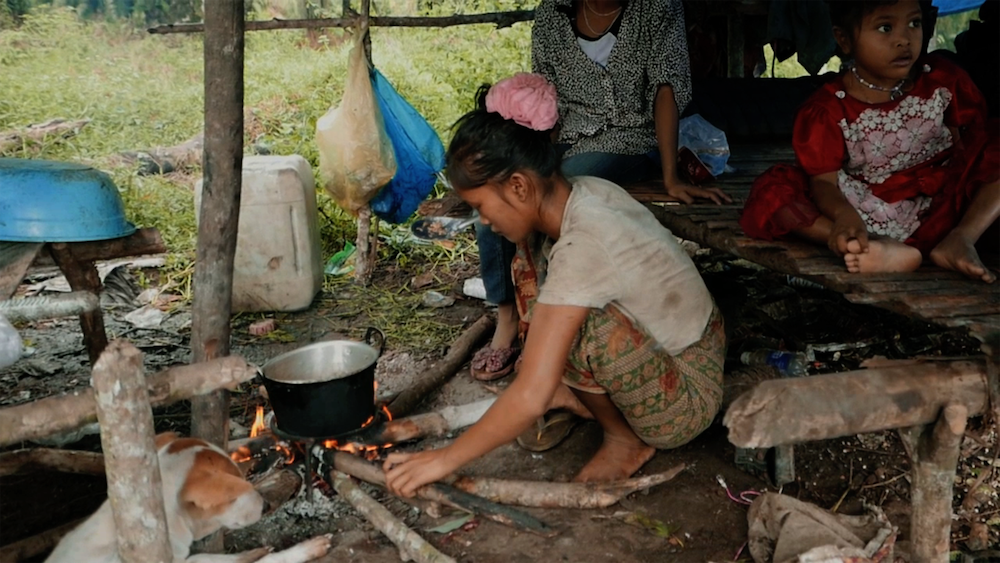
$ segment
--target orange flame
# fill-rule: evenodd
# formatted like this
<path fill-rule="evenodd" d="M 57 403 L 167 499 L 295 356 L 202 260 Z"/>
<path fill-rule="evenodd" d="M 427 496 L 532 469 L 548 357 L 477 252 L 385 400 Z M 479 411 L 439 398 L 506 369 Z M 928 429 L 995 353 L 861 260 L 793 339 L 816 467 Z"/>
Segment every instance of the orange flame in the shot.
<path fill-rule="evenodd" d="M 251 460 L 253 456 L 251 454 L 250 450 L 245 446 L 240 446 L 237 450 L 233 452 L 230 456 L 233 461 L 237 463 L 242 463 Z"/>
<path fill-rule="evenodd" d="M 295 452 L 285 444 L 280 442 L 276 444 L 275 449 L 282 453 L 285 459 L 285 465 L 291 465 L 295 460 Z"/>
<path fill-rule="evenodd" d="M 256 437 L 260 435 L 266 428 L 264 421 L 264 407 L 259 405 L 257 407 L 256 416 L 250 431 L 250 437 Z"/>
<path fill-rule="evenodd" d="M 381 407 L 382 412 L 384 412 L 387 417 L 388 422 L 393 420 L 393 418 L 392 414 L 390 411 L 387 405 L 383 404 Z"/>
<path fill-rule="evenodd" d="M 327 440 L 323 442 L 324 447 L 357 455 L 360 454 L 366 459 L 370 461 L 376 459 L 380 450 L 384 448 L 390 447 L 394 444 L 374 445 L 365 445 L 352 442 L 340 444 L 335 440 Z"/>

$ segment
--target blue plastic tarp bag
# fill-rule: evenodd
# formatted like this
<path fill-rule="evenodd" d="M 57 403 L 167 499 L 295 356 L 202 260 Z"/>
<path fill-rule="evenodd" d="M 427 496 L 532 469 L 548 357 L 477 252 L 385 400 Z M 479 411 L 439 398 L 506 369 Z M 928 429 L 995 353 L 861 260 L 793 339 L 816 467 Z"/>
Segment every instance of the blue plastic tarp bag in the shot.
<path fill-rule="evenodd" d="M 392 143 L 397 163 L 397 171 L 393 178 L 370 203 L 372 211 L 381 218 L 392 223 L 404 223 L 416 210 L 421 202 L 429 195 L 435 184 L 438 172 L 444 167 L 445 153 L 444 148 L 437 134 L 429 124 L 393 87 L 376 68 L 372 73 L 372 81 L 376 99 L 383 115 L 386 132 Z"/>

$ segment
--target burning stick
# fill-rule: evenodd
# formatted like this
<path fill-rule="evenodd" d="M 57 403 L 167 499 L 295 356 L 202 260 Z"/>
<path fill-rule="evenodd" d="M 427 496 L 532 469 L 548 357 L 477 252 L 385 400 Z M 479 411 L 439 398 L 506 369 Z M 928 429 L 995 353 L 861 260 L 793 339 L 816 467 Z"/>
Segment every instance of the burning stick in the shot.
<path fill-rule="evenodd" d="M 494 502 L 530 507 L 549 508 L 603 508 L 616 504 L 622 497 L 669 481 L 685 469 L 685 464 L 680 464 L 664 472 L 652 475 L 620 481 L 604 483 L 562 483 L 508 480 L 461 476 L 452 484 L 457 489 L 484 497 Z"/>
<path fill-rule="evenodd" d="M 466 405 L 446 407 L 437 412 L 422 414 L 386 422 L 376 434 L 366 441 L 373 443 L 398 443 L 430 436 L 442 436 L 456 430 L 470 426 L 479 420 L 496 400 L 494 397 Z"/>
<path fill-rule="evenodd" d="M 330 474 L 334 489 L 373 525 L 400 549 L 400 556 L 403 561 L 414 561 L 418 563 L 457 563 L 454 559 L 442 553 L 399 520 L 389 511 L 365 493 L 342 472 L 333 469 Z"/>
<path fill-rule="evenodd" d="M 547 537 L 555 536 L 558 532 L 527 513 L 492 502 L 486 499 L 442 483 L 435 483 L 417 489 L 417 497 L 435 502 L 484 517 L 499 523 Z M 337 470 L 370 483 L 385 487 L 385 477 L 381 468 L 356 456 L 350 454 L 316 447 L 314 453 Z"/>

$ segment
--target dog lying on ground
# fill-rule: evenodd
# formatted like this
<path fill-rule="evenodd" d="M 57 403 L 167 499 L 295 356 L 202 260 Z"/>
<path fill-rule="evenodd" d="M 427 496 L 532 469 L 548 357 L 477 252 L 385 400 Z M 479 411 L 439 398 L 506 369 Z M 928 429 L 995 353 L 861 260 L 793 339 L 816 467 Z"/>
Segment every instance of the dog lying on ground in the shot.
<path fill-rule="evenodd" d="M 260 520 L 264 507 L 264 500 L 243 476 L 239 468 L 224 451 L 212 444 L 196 438 L 182 438 L 172 432 L 157 435 L 156 444 L 160 468 L 168 532 L 174 563 L 305 563 L 326 554 L 330 546 L 330 535 L 322 536 L 305 541 L 281 552 L 271 553 L 269 547 L 238 554 L 201 554 L 189 556 L 192 543 L 223 528 L 236 529 L 248 526 Z M 105 502 L 98 511 L 62 539 L 45 563 L 120 563 L 117 546 L 116 529 L 109 500 Z"/>

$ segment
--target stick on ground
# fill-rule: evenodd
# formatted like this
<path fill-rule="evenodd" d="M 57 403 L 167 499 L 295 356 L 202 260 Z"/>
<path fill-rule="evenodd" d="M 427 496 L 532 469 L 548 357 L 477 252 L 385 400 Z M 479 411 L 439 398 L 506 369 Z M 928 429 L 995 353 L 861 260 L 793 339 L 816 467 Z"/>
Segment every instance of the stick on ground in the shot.
<path fill-rule="evenodd" d="M 456 563 L 454 559 L 442 553 L 406 525 L 352 482 L 349 476 L 334 469 L 330 474 L 333 487 L 341 497 L 348 502 L 374 526 L 399 548 L 402 560 L 406 561 L 411 560 L 417 563 Z"/>
<path fill-rule="evenodd" d="M 388 407 L 395 417 L 403 417 L 408 415 L 431 393 L 439 388 L 452 377 L 463 365 L 477 343 L 492 331 L 494 327 L 494 320 L 485 314 L 460 335 L 452 345 L 444 358 L 425 373 L 424 377 L 399 394 Z"/>

